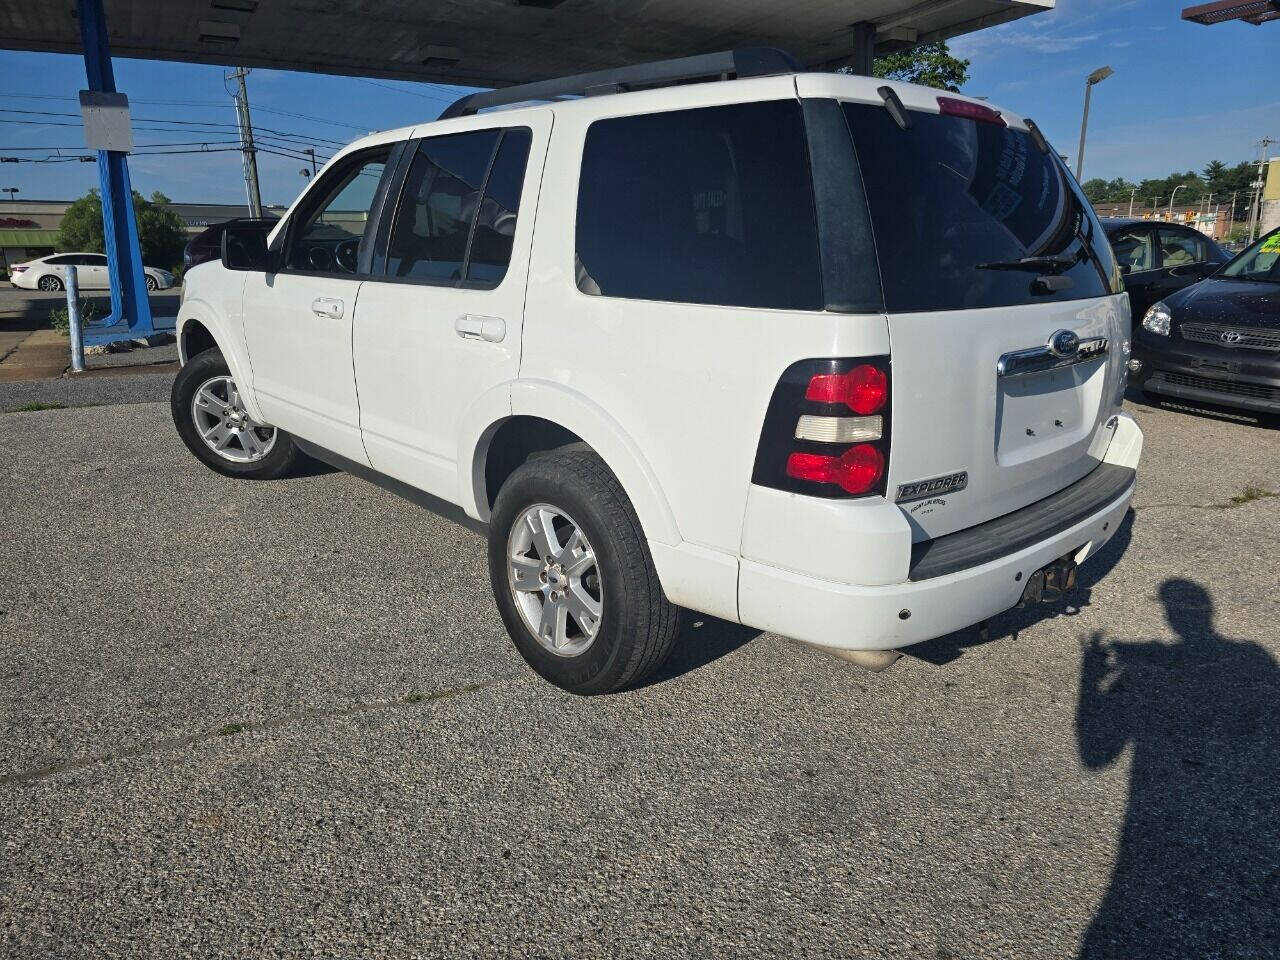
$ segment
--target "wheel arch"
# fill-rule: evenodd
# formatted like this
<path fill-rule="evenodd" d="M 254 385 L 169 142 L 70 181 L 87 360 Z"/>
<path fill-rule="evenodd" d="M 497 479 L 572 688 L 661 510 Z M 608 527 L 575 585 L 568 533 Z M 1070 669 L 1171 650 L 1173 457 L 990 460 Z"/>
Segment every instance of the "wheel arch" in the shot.
<path fill-rule="evenodd" d="M 243 348 L 243 343 L 220 316 L 201 300 L 188 300 L 182 304 L 176 328 L 180 362 L 184 365 L 199 353 L 212 347 L 217 349 L 226 362 L 236 383 L 249 414 L 261 422 L 266 422 L 252 389 L 251 368 Z"/>
<path fill-rule="evenodd" d="M 674 546 L 681 542 L 674 516 L 652 470 L 629 435 L 611 416 L 584 396 L 560 384 L 541 381 L 519 381 L 509 386 L 509 404 L 499 410 L 491 403 L 485 416 L 472 417 L 460 452 L 461 502 L 468 515 L 487 522 L 500 482 L 532 452 L 580 441 L 599 455 L 619 481 L 635 509 L 647 539 Z"/>

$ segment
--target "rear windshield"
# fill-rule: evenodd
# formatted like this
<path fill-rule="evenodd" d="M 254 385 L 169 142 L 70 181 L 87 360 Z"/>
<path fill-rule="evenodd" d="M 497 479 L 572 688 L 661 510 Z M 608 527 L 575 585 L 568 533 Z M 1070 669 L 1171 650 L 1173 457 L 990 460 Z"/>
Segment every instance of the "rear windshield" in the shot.
<path fill-rule="evenodd" d="M 1110 249 L 1097 217 L 1055 155 L 1039 151 L 1029 134 L 994 123 L 914 111 L 904 131 L 880 105 L 844 104 L 863 177 L 878 255 L 887 310 L 895 313 L 1009 306 L 1097 297 L 1109 294 L 1114 270 Z M 1072 281 L 1062 289 L 1053 289 L 1036 278 L 1056 273 Z M 1046 258 L 1040 262 L 1017 263 L 1027 258 Z"/>

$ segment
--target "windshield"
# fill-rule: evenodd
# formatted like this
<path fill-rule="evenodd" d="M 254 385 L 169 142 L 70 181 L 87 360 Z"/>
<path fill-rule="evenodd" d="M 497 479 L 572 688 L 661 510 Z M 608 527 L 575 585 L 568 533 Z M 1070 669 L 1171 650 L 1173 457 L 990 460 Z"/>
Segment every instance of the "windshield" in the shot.
<path fill-rule="evenodd" d="M 911 111 L 909 128 L 903 130 L 882 106 L 847 103 L 845 109 L 864 178 L 888 310 L 896 312 L 932 311 L 1007 306 L 1098 297 L 1111 294 L 1115 268 L 1110 248 L 1090 205 L 1056 156 L 1039 151 L 1028 132 L 967 118 Z M 1066 278 L 1047 285 L 1038 278 L 1051 274 Z"/>
<path fill-rule="evenodd" d="M 1280 228 L 1261 238 L 1222 269 L 1218 276 L 1247 280 L 1280 281 Z"/>

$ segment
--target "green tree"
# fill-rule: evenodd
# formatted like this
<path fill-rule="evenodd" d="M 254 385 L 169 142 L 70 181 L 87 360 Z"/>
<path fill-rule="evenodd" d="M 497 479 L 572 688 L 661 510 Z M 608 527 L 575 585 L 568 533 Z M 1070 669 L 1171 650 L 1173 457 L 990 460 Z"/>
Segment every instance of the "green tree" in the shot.
<path fill-rule="evenodd" d="M 876 58 L 873 65 L 873 75 L 877 77 L 919 84 L 958 93 L 968 78 L 969 60 L 952 56 L 945 40 L 921 45 Z"/>
<path fill-rule="evenodd" d="M 179 264 L 186 239 L 182 221 L 172 209 L 168 198 L 156 191 L 149 201 L 134 190 L 132 197 L 143 261 L 149 265 L 168 268 Z M 55 246 L 58 251 L 105 252 L 101 199 L 96 188 L 72 203 L 64 215 Z"/>
<path fill-rule="evenodd" d="M 1219 160 L 1215 160 L 1208 163 L 1205 167 L 1202 172 L 1203 179 L 1211 186 L 1229 171 L 1227 165 Z"/>

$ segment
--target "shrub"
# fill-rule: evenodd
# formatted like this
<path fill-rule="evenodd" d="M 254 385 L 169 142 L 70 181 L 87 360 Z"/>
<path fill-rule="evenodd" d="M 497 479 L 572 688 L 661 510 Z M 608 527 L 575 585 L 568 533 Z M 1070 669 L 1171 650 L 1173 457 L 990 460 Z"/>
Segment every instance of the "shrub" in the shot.
<path fill-rule="evenodd" d="M 50 318 L 53 328 L 59 331 L 64 335 L 69 335 L 69 313 L 67 307 L 63 306 L 51 311 Z M 83 300 L 80 304 L 80 317 L 82 327 L 94 321 L 101 315 L 97 304 L 93 301 Z"/>

